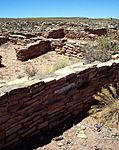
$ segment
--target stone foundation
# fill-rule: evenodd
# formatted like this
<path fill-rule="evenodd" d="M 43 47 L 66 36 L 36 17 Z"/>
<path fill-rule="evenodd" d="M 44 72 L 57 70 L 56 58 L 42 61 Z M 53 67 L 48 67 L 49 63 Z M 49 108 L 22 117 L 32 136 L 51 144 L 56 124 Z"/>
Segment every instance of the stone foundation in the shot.
<path fill-rule="evenodd" d="M 21 79 L 8 83 L 0 88 L 0 148 L 9 150 L 14 148 L 16 144 L 20 144 L 21 141 L 39 133 L 44 130 L 51 129 L 63 123 L 66 119 L 78 115 L 80 118 L 80 114 L 82 113 L 94 102 L 92 96 L 103 87 L 105 87 L 111 84 L 115 84 L 119 82 L 119 58 L 118 60 L 106 62 L 107 63 L 85 65 L 78 64 L 76 65 L 64 68 L 55 72 L 54 76 L 44 79 L 40 80 L 38 77 L 33 79 Z"/>
<path fill-rule="evenodd" d="M 51 38 L 56 39 L 65 37 L 64 36 L 64 29 L 57 29 L 55 30 L 47 31 L 42 34 L 43 36 L 43 37 L 47 38 Z"/>
<path fill-rule="evenodd" d="M 9 40 L 9 39 L 3 36 L 0 36 L 0 45 L 7 43 Z"/>
<path fill-rule="evenodd" d="M 20 49 L 16 49 L 16 55 L 18 60 L 25 61 L 29 59 L 31 59 L 39 56 L 45 53 L 50 51 L 51 49 L 50 45 L 50 41 L 46 40 L 47 41 L 42 40 L 41 41 L 37 41 L 37 42 L 30 44 L 27 45 L 27 46 L 19 48 Z"/>
<path fill-rule="evenodd" d="M 0 67 L 2 63 L 2 56 L 0 54 Z"/>

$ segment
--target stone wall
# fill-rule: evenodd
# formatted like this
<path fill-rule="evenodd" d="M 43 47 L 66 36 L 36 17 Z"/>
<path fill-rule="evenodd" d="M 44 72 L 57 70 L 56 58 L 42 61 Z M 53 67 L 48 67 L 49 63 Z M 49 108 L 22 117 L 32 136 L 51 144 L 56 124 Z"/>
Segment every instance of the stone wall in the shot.
<path fill-rule="evenodd" d="M 81 59 L 84 58 L 85 54 L 85 51 L 83 47 L 88 43 L 86 42 L 78 42 L 74 40 L 68 40 L 64 38 L 65 39 L 58 40 L 60 39 L 56 40 L 52 40 L 51 42 L 51 46 L 52 50 L 56 51 L 57 54 L 62 54 L 70 57 L 81 58 Z"/>
<path fill-rule="evenodd" d="M 8 38 L 4 36 L 0 36 L 0 45 L 7 43 L 9 40 Z"/>
<path fill-rule="evenodd" d="M 88 32 L 83 29 L 81 30 L 66 30 L 64 31 L 65 37 L 73 39 L 84 40 L 96 40 L 98 35 L 94 33 Z"/>
<path fill-rule="evenodd" d="M 73 39 L 86 39 L 88 35 L 85 31 L 81 30 L 64 30 L 64 33 L 65 37 Z"/>
<path fill-rule="evenodd" d="M 27 46 L 21 47 L 17 49 L 16 50 L 16 55 L 18 60 L 25 61 L 29 59 L 31 59 L 39 56 L 45 53 L 50 51 L 51 49 L 50 45 L 50 41 L 46 40 L 47 41 L 44 40 L 40 40 L 42 41 L 38 41 L 34 43 L 28 44 Z"/>
<path fill-rule="evenodd" d="M 106 63 L 102 63 L 97 65 L 86 65 L 82 66 L 79 64 L 64 68 L 55 72 L 55 76 L 40 80 L 38 77 L 36 78 L 23 81 L 23 79 L 9 83 L 0 88 L 0 148 L 7 149 L 12 149 L 16 144 L 20 144 L 21 141 L 39 133 L 44 130 L 51 129 L 56 126 L 62 123 L 67 119 L 74 116 L 80 116 L 81 113 L 87 110 L 87 109 L 93 102 L 92 96 L 99 90 L 104 86 L 108 86 L 110 83 L 114 84 L 119 82 L 119 60 L 111 61 Z"/>
<path fill-rule="evenodd" d="M 89 33 L 90 34 L 95 34 L 99 36 L 103 36 L 107 35 L 108 31 L 108 29 L 106 28 L 93 29 L 91 28 L 85 28 L 84 31 Z"/>
<path fill-rule="evenodd" d="M 2 56 L 0 54 L 0 67 L 2 63 Z"/>
<path fill-rule="evenodd" d="M 43 32 L 42 36 L 46 38 L 51 38 L 56 39 L 65 37 L 64 36 L 64 29 L 54 29 L 54 30 Z"/>

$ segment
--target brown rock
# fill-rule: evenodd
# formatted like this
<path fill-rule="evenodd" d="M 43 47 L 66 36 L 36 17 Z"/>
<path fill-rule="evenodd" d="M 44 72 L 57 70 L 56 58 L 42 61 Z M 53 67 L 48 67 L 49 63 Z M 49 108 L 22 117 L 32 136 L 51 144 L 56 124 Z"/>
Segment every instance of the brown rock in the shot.
<path fill-rule="evenodd" d="M 4 36 L 0 36 L 0 45 L 7 43 L 9 40 L 8 38 Z"/>
<path fill-rule="evenodd" d="M 51 38 L 56 39 L 65 37 L 64 36 L 64 30 L 62 29 L 55 29 L 57 30 L 53 30 L 45 33 L 42 35 L 47 38 Z"/>
<path fill-rule="evenodd" d="M 90 34 L 94 34 L 95 36 L 95 34 L 99 36 L 102 36 L 107 35 L 107 31 L 108 32 L 106 28 L 93 29 L 91 28 L 85 28 L 84 31 L 89 33 Z"/>
<path fill-rule="evenodd" d="M 31 59 L 39 56 L 51 50 L 50 45 L 50 41 L 46 41 L 40 40 L 42 41 L 38 41 L 34 43 L 30 44 L 25 47 L 17 49 L 16 48 L 17 58 L 18 60 L 25 61 L 29 59 Z"/>
<path fill-rule="evenodd" d="M 5 139 L 5 132 L 4 131 L 0 131 L 0 139 L 1 141 L 4 137 Z"/>

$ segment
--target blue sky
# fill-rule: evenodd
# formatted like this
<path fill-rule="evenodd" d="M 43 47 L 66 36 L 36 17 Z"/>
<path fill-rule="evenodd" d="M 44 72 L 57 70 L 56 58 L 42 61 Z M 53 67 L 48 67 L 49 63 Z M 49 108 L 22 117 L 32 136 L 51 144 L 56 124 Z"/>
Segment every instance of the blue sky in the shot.
<path fill-rule="evenodd" d="M 3 17 L 11 18 L 16 17 L 16 18 L 20 17 L 24 18 L 22 17 L 82 17 L 101 18 L 119 18 L 119 0 L 1 0 L 0 5 L 0 18 Z"/>

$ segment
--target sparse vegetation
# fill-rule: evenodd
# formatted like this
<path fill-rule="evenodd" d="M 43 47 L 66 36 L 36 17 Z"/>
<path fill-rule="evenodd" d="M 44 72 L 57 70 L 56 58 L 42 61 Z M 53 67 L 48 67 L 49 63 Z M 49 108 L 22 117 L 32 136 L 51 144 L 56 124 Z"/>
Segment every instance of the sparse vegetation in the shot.
<path fill-rule="evenodd" d="M 28 77 L 32 77 L 36 75 L 37 73 L 37 69 L 31 64 L 27 66 L 26 65 L 25 72 Z"/>
<path fill-rule="evenodd" d="M 91 113 L 93 117 L 97 119 L 98 122 L 103 124 L 110 128 L 118 128 L 119 126 L 119 94 L 118 96 L 116 88 L 111 85 L 110 86 L 106 88 L 102 88 L 101 91 L 102 92 L 99 92 L 95 95 L 92 97 L 100 103 L 98 104 L 93 106 L 89 112 L 90 113 Z"/>
<path fill-rule="evenodd" d="M 118 53 L 119 51 L 119 43 L 113 44 L 112 43 L 111 39 L 109 37 L 101 36 L 97 41 L 97 45 L 90 46 L 89 43 L 85 48 L 85 57 L 86 63 L 90 63 L 95 61 L 99 61 L 104 62 L 110 60 L 112 58 L 112 54 Z"/>
<path fill-rule="evenodd" d="M 66 66 L 74 64 L 75 61 L 75 64 L 78 60 L 78 59 L 70 61 L 70 58 L 63 56 L 62 56 L 56 60 L 52 65 L 47 65 L 43 64 L 40 68 L 41 69 L 39 69 L 35 67 L 31 64 L 30 64 L 25 67 L 25 71 L 24 72 L 28 77 L 32 77 L 36 75 L 39 75 L 41 78 L 47 75 L 54 73 L 56 70 L 66 67 Z M 23 75 L 19 75 L 18 78 L 24 77 L 23 76 Z"/>
<path fill-rule="evenodd" d="M 57 60 L 51 67 L 51 72 L 55 72 L 57 70 L 65 67 L 69 65 L 70 65 L 69 60 L 69 58 L 67 57 L 63 57 L 62 55 L 61 59 Z"/>

